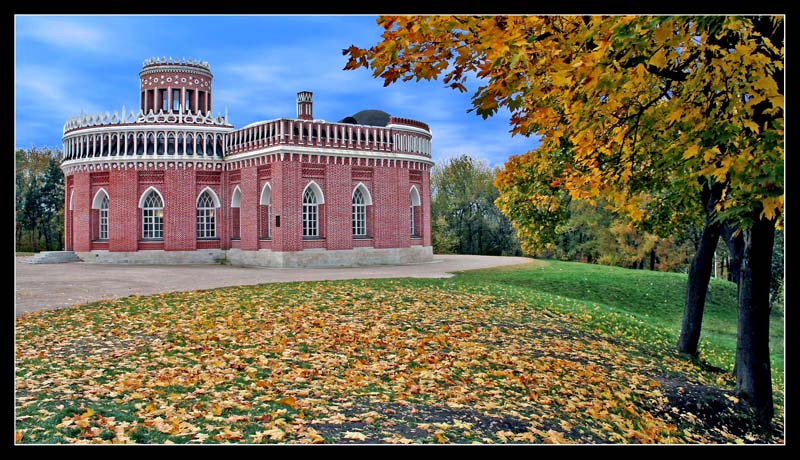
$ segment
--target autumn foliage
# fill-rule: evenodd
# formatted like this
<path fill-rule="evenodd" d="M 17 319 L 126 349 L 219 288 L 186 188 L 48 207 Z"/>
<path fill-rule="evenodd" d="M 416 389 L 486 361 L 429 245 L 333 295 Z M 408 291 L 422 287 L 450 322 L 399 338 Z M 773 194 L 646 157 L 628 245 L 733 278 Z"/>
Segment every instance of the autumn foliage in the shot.
<path fill-rule="evenodd" d="M 764 426 L 772 422 L 773 410 L 768 357 L 769 271 L 775 230 L 783 227 L 784 125 L 784 22 L 782 17 L 510 16 L 431 17 L 382 16 L 377 23 L 385 29 L 380 42 L 367 50 L 352 46 L 343 53 L 350 56 L 345 69 L 368 67 L 388 85 L 399 80 L 442 78 L 447 86 L 465 92 L 468 77 L 484 82 L 472 96 L 473 110 L 487 118 L 503 107 L 511 110 L 511 134 L 538 135 L 543 143 L 539 149 L 511 159 L 495 181 L 501 195 L 497 205 L 513 222 L 525 247 L 534 248 L 549 244 L 563 220 L 563 208 L 571 198 L 593 203 L 601 196 L 613 210 L 637 224 L 647 220 L 663 228 L 678 229 L 687 218 L 705 216 L 704 235 L 691 269 L 687 291 L 685 330 L 678 346 L 689 355 L 696 354 L 710 258 L 719 237 L 718 229 L 722 222 L 744 235 L 739 284 L 739 328 L 737 342 L 737 387 L 757 411 Z"/>
<path fill-rule="evenodd" d="M 42 311 L 18 318 L 16 329 L 16 441 L 26 443 L 529 443 L 623 443 L 776 442 L 748 429 L 741 431 L 706 420 L 697 407 L 679 404 L 678 392 L 705 389 L 731 398 L 715 417 L 729 416 L 734 405 L 730 377 L 710 373 L 676 357 L 663 331 L 654 331 L 631 317 L 600 310 L 598 305 L 540 292 L 518 292 L 484 282 L 454 284 L 452 280 L 368 281 L 277 284 L 128 298 L 54 311 Z"/>
<path fill-rule="evenodd" d="M 349 47 L 347 68 L 368 67 L 387 84 L 400 80 L 443 78 L 444 84 L 463 92 L 469 76 L 487 82 L 473 94 L 473 110 L 486 118 L 503 106 L 511 110 L 511 133 L 541 136 L 542 147 L 512 160 L 497 182 L 502 195 L 513 195 L 519 182 L 512 179 L 516 168 L 551 178 L 554 187 L 590 202 L 601 195 L 635 221 L 643 219 L 659 198 L 653 192 L 681 190 L 683 197 L 699 196 L 702 179 L 727 184 L 718 206 L 721 216 L 752 220 L 751 210 L 781 226 L 783 205 L 783 20 L 779 17 L 712 17 L 556 16 L 466 17 L 438 16 L 383 16 L 377 21 L 385 30 L 380 43 L 368 49 Z M 537 209 L 553 210 L 560 206 L 549 191 L 523 190 Z M 509 201 L 501 198 L 499 205 L 508 209 Z"/>

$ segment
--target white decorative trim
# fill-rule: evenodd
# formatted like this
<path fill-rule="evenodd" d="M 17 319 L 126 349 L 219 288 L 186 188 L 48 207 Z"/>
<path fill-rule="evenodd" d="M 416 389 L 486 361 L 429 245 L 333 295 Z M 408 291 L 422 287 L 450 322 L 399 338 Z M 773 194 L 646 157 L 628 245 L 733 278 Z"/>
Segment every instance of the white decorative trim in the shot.
<path fill-rule="evenodd" d="M 417 185 L 412 185 L 410 190 L 410 194 L 411 206 L 419 206 L 421 205 L 420 194 L 416 186 Z"/>
<path fill-rule="evenodd" d="M 162 205 L 166 205 L 166 201 L 164 200 L 163 196 L 157 188 L 153 186 L 149 186 L 140 196 L 140 198 L 138 204 L 138 208 L 142 208 L 146 197 L 150 192 L 152 190 L 153 190 L 158 194 L 161 199 Z"/>
<path fill-rule="evenodd" d="M 363 183 L 364 182 L 359 182 L 354 188 L 351 194 L 351 200 L 354 195 L 356 190 L 360 188 L 362 189 L 362 194 L 364 197 L 364 204 L 367 205 L 371 205 L 373 204 L 372 200 L 371 195 L 368 189 Z"/>
<path fill-rule="evenodd" d="M 317 197 L 317 205 L 325 204 L 325 200 L 324 195 L 320 186 L 312 179 L 304 188 L 300 196 L 302 197 L 307 189 L 311 187 Z"/>
<path fill-rule="evenodd" d="M 101 191 L 103 195 L 108 198 L 108 194 L 106 190 L 102 187 L 96 192 L 96 193 L 92 201 L 91 209 L 100 209 L 100 207 L 102 200 Z"/>
<path fill-rule="evenodd" d="M 215 208 L 219 208 L 221 207 L 221 203 L 219 198 L 216 193 L 210 186 L 207 186 L 199 192 L 196 199 L 196 203 L 195 208 L 199 207 L 198 206 L 200 196 L 205 192 L 208 191 L 210 192 L 212 199 Z"/>
<path fill-rule="evenodd" d="M 241 160 L 246 158 L 255 157 L 267 154 L 276 153 L 280 153 L 282 161 L 284 153 L 289 157 L 292 162 L 296 151 L 298 155 L 304 153 L 317 153 L 328 156 L 338 156 L 348 158 L 371 158 L 394 159 L 417 161 L 423 163 L 432 165 L 435 164 L 432 160 L 412 154 L 386 152 L 380 151 L 364 150 L 356 151 L 348 149 L 339 149 L 319 147 L 294 146 L 290 147 L 293 152 L 284 152 L 288 147 L 281 145 L 275 145 L 256 150 L 229 155 L 225 156 L 225 161 Z"/>
<path fill-rule="evenodd" d="M 231 195 L 231 208 L 240 208 L 241 202 L 241 191 L 239 185 L 236 185 Z"/>
<path fill-rule="evenodd" d="M 259 204 L 262 205 L 271 205 L 271 186 L 269 182 L 266 182 L 263 187 L 260 195 Z M 266 195 L 266 201 L 265 198 L 265 193 Z"/>

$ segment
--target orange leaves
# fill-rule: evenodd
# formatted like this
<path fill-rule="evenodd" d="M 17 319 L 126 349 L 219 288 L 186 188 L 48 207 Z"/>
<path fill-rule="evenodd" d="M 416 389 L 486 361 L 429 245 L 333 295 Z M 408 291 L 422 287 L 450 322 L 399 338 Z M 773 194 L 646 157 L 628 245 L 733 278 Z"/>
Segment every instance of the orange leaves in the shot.
<path fill-rule="evenodd" d="M 349 432 L 349 431 L 343 433 L 343 438 L 348 440 L 365 441 L 367 436 L 363 433 L 359 432 Z"/>
<path fill-rule="evenodd" d="M 495 17 L 402 16 L 381 18 L 377 23 L 387 27 L 380 42 L 368 49 L 349 47 L 347 69 L 369 67 L 388 84 L 401 80 L 444 77 L 446 86 L 464 92 L 463 75 L 475 75 L 482 81 L 472 98 L 472 110 L 487 118 L 503 107 L 511 109 L 511 132 L 541 137 L 544 156 L 536 160 L 546 165 L 562 162 L 577 168 L 557 182 L 559 189 L 581 199 L 645 189 L 659 193 L 667 182 L 673 194 L 688 193 L 700 177 L 732 182 L 730 206 L 742 216 L 762 205 L 750 192 L 762 193 L 763 179 L 779 169 L 778 149 L 782 149 L 784 98 L 779 86 L 784 58 L 783 29 L 783 17 L 767 25 L 750 18 L 730 16 L 697 21 L 687 17 L 612 16 L 576 17 L 499 16 Z M 754 151 L 759 156 L 728 176 L 716 163 L 719 159 L 696 146 L 695 139 L 703 139 L 704 145 L 724 145 L 729 151 Z M 541 246 L 535 226 L 526 226 L 526 220 L 541 220 L 536 210 L 522 210 L 512 217 L 522 237 L 531 236 L 527 246 Z M 573 158 L 559 155 L 565 136 L 572 142 Z M 680 200 L 673 205 L 691 207 Z"/>
<path fill-rule="evenodd" d="M 278 403 L 294 409 L 297 407 L 297 402 L 295 397 L 291 395 L 288 396 L 277 401 Z"/>
<path fill-rule="evenodd" d="M 783 200 L 783 195 L 775 197 L 766 197 L 761 200 L 761 202 L 763 209 L 761 215 L 761 217 L 771 220 L 775 219 L 776 216 L 782 214 L 784 205 Z"/>
<path fill-rule="evenodd" d="M 17 396 L 16 442 L 79 442 L 302 443 L 345 442 L 430 443 L 513 442 L 517 443 L 622 442 L 697 442 L 701 439 L 670 419 L 656 377 L 666 372 L 678 376 L 701 372 L 688 363 L 677 365 L 654 348 L 642 355 L 619 338 L 587 326 L 604 314 L 563 297 L 540 293 L 534 299 L 506 295 L 509 286 L 480 283 L 459 286 L 457 279 L 444 281 L 360 281 L 273 285 L 171 294 L 158 298 L 136 298 L 142 317 L 118 316 L 129 304 L 101 303 L 93 307 L 36 314 L 47 321 L 18 323 L 18 344 L 25 358 L 18 359 L 17 383 L 24 383 L 26 396 Z M 111 359 L 109 352 L 86 356 L 95 350 L 76 347 L 79 338 L 90 344 L 83 328 L 68 328 L 94 316 L 98 335 L 112 324 L 133 336 L 148 331 L 139 342 L 113 344 L 129 352 Z M 54 348 L 44 359 L 35 356 L 33 338 Z M 705 435 L 700 420 L 682 419 L 682 423 Z M 76 405 L 86 394 L 98 398 L 90 407 Z M 208 343 L 209 328 L 225 325 L 214 332 L 221 340 Z M 247 366 L 243 372 L 229 366 L 233 362 Z"/>
<path fill-rule="evenodd" d="M 658 68 L 663 68 L 667 66 L 667 49 L 661 48 L 648 60 L 648 64 L 654 66 Z"/>
<path fill-rule="evenodd" d="M 219 442 L 228 441 L 238 441 L 242 439 L 242 432 L 238 431 L 232 431 L 225 427 L 221 433 L 214 436 L 213 435 L 213 439 Z"/>
<path fill-rule="evenodd" d="M 698 154 L 700 150 L 700 146 L 696 144 L 691 144 L 685 151 L 682 156 L 685 159 L 690 159 L 694 157 Z"/>

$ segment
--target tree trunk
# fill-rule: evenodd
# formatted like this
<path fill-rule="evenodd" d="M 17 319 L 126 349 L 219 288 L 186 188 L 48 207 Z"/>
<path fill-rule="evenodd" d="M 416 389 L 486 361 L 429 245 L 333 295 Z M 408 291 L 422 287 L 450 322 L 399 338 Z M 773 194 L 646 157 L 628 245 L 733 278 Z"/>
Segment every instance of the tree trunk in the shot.
<path fill-rule="evenodd" d="M 650 259 L 649 268 L 650 272 L 655 270 L 656 260 L 656 252 L 654 248 L 650 250 Z"/>
<path fill-rule="evenodd" d="M 757 213 L 752 228 L 743 232 L 743 250 L 738 293 L 739 302 L 737 343 L 735 364 L 736 368 L 736 388 L 755 410 L 759 420 L 765 426 L 770 423 L 774 413 L 772 394 L 769 347 L 769 324 L 770 306 L 769 302 L 772 252 L 774 240 L 774 223 L 763 219 L 759 219 Z"/>
<path fill-rule="evenodd" d="M 684 314 L 678 345 L 678 351 L 696 357 L 698 353 L 698 345 L 701 332 L 703 312 L 711 274 L 713 258 L 720 235 L 720 224 L 714 220 L 715 214 L 715 205 L 721 196 L 723 184 L 715 184 L 710 187 L 704 183 L 702 194 L 703 203 L 706 210 L 705 224 L 694 256 L 691 263 L 688 275 Z"/>
<path fill-rule="evenodd" d="M 743 239 L 742 232 L 735 229 L 728 221 L 722 223 L 720 231 L 721 231 L 721 235 L 727 247 L 730 257 L 728 266 L 729 270 L 728 275 L 728 280 L 739 284 L 739 274 L 744 243 Z"/>

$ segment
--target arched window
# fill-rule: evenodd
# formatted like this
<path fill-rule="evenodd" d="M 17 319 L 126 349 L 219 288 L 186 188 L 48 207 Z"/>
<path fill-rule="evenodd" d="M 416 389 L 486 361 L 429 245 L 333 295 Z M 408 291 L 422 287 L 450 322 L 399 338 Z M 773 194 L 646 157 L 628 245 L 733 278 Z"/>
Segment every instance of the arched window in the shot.
<path fill-rule="evenodd" d="M 96 194 L 92 202 L 92 214 L 91 218 L 93 222 L 92 234 L 93 239 L 104 240 L 108 240 L 108 223 L 109 201 L 108 196 L 105 190 L 101 188 Z"/>
<path fill-rule="evenodd" d="M 303 195 L 302 209 L 303 213 L 303 237 L 319 237 L 318 206 L 318 202 L 316 194 L 312 187 L 307 187 Z"/>
<path fill-rule="evenodd" d="M 366 236 L 366 206 L 364 202 L 364 196 L 358 188 L 353 192 L 352 203 L 352 226 L 353 236 L 359 237 L 360 236 Z"/>
<path fill-rule="evenodd" d="M 372 201 L 370 193 L 363 183 L 359 183 L 352 192 L 352 233 L 354 237 L 365 237 L 369 234 L 367 206 L 372 205 Z"/>
<path fill-rule="evenodd" d="M 104 196 L 101 202 L 99 213 L 99 239 L 104 240 L 108 240 L 108 213 L 109 201 L 107 196 Z"/>
<path fill-rule="evenodd" d="M 259 218 L 260 226 L 259 233 L 261 239 L 267 239 L 271 238 L 271 186 L 269 183 L 265 183 L 260 196 L 259 205 L 259 211 L 260 213 Z"/>
<path fill-rule="evenodd" d="M 197 200 L 197 238 L 216 238 L 216 208 L 219 207 L 219 201 L 210 189 L 205 189 L 199 196 Z"/>
<path fill-rule="evenodd" d="M 194 140 L 194 136 L 191 134 L 187 134 L 186 139 L 186 153 L 189 154 L 194 154 L 195 147 Z"/>
<path fill-rule="evenodd" d="M 240 239 L 240 212 L 241 192 L 238 186 L 236 186 L 232 195 L 231 206 L 231 221 L 232 225 L 231 232 L 231 239 Z"/>
<path fill-rule="evenodd" d="M 163 201 L 158 192 L 154 189 L 150 189 L 143 198 L 140 205 L 142 209 L 142 239 L 163 239 Z"/>
<path fill-rule="evenodd" d="M 420 202 L 420 198 L 419 193 L 416 186 L 412 186 L 410 192 L 410 233 L 412 237 L 420 237 L 419 227 L 420 215 L 419 217 Z"/>

